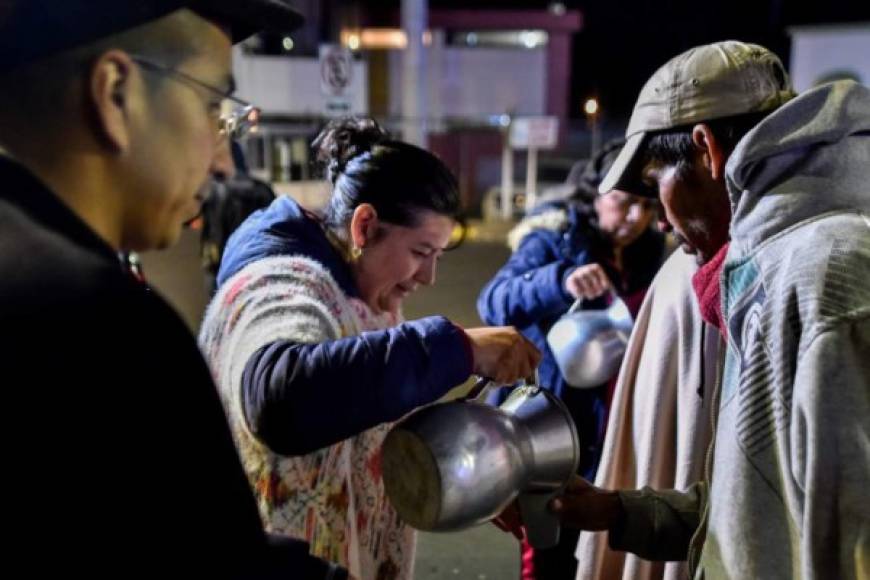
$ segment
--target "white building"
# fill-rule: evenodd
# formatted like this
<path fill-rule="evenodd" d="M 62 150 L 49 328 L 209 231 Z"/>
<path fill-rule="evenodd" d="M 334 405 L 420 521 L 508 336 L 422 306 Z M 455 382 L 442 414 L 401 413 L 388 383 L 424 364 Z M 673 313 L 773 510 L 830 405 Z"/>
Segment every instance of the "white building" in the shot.
<path fill-rule="evenodd" d="M 826 80 L 831 76 L 850 76 L 855 77 L 864 84 L 870 86 L 870 22 L 849 24 L 804 26 L 791 27 L 788 31 L 792 40 L 790 72 L 795 89 L 799 92 L 808 89 L 821 80 Z"/>

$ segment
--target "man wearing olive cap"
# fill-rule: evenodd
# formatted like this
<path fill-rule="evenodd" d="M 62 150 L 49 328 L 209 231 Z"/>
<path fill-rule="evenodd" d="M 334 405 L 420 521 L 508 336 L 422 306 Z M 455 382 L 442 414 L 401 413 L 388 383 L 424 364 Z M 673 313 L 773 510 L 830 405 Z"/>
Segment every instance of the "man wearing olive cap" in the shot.
<path fill-rule="evenodd" d="M 231 44 L 262 28 L 293 29 L 301 21 L 299 14 L 278 0 L 195 1 L 3 0 L 0 4 L 0 148 L 6 152 L 0 157 L 0 346 L 5 390 L 3 431 L 6 485 L 3 525 L 8 567 L 26 577 L 149 578 L 346 578 L 346 572 L 308 555 L 307 544 L 266 537 L 207 367 L 183 322 L 161 298 L 127 273 L 118 261 L 118 252 L 164 248 L 176 240 L 183 222 L 199 211 L 199 192 L 211 172 L 220 170 L 226 140 L 250 126 L 252 106 L 232 97 Z"/>
<path fill-rule="evenodd" d="M 702 266 L 692 281 L 704 319 L 717 327 L 728 342 L 722 381 L 714 388 L 715 436 L 704 480 L 687 491 L 606 491 L 578 479 L 553 506 L 567 524 L 590 530 L 608 530 L 610 547 L 653 560 L 688 560 L 696 578 L 867 578 L 870 563 L 870 297 L 870 90 L 852 81 L 831 82 L 794 97 L 779 59 L 761 46 L 731 41 L 696 47 L 670 60 L 651 77 L 639 95 L 627 132 L 627 143 L 600 189 L 644 185 L 657 193 L 665 209 L 662 224 Z"/>

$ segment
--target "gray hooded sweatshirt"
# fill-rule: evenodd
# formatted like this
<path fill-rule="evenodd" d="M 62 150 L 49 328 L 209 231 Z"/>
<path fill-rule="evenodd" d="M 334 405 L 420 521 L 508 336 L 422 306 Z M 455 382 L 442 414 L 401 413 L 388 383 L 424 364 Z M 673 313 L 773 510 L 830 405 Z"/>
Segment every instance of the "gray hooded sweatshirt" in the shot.
<path fill-rule="evenodd" d="M 617 534 L 611 533 L 611 546 L 655 558 L 683 552 L 688 529 L 699 521 L 696 509 L 706 507 L 706 531 L 697 576 L 707 579 L 738 578 L 780 579 L 870 579 L 870 89 L 847 81 L 825 85 L 802 94 L 768 116 L 742 139 L 726 164 L 726 180 L 732 203 L 732 239 L 722 274 L 722 306 L 728 336 L 727 353 L 721 388 L 709 498 L 703 485 L 687 493 L 642 491 L 621 494 L 627 517 Z"/>

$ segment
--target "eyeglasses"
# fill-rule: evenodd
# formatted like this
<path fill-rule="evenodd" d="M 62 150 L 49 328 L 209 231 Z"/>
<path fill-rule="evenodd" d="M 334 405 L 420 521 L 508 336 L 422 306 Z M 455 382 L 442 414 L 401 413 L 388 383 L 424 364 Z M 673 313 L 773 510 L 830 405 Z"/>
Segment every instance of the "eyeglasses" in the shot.
<path fill-rule="evenodd" d="M 134 61 L 144 68 L 167 76 L 177 81 L 192 87 L 203 89 L 221 98 L 217 122 L 219 136 L 240 139 L 255 129 L 258 124 L 261 110 L 248 102 L 230 95 L 226 92 L 184 73 L 157 63 L 140 56 L 130 56 Z"/>

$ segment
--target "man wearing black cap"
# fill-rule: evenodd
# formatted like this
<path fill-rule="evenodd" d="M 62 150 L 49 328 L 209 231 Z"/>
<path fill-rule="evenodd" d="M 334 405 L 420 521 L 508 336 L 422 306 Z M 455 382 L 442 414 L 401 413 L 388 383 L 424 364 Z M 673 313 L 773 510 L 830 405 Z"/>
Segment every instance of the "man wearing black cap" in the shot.
<path fill-rule="evenodd" d="M 2 514 L 8 566 L 29 577 L 81 576 L 91 578 L 136 576 L 206 578 L 346 578 L 345 572 L 309 556 L 306 544 L 266 538 L 206 365 L 185 325 L 160 297 L 127 274 L 117 259 L 118 252 L 163 248 L 175 242 L 183 222 L 198 211 L 199 193 L 210 172 L 220 169 L 223 141 L 250 126 L 252 107 L 232 97 L 231 44 L 260 28 L 291 29 L 302 20 L 294 10 L 276 0 L 219 1 L 3 0 L 0 4 L 0 148 L 6 151 L 0 158 L 0 354 L 5 398 L 3 432 L 7 492 Z"/>

